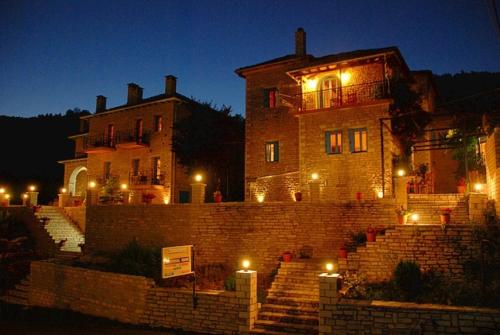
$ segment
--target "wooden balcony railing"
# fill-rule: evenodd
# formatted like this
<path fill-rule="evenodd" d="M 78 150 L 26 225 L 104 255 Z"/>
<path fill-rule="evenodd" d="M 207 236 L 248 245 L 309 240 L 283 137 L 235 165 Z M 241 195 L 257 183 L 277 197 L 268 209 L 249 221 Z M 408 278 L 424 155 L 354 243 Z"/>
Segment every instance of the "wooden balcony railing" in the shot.
<path fill-rule="evenodd" d="M 345 86 L 334 89 L 330 89 L 317 91 L 307 92 L 300 94 L 300 104 L 299 111 L 308 111 L 320 109 L 346 107 L 352 105 L 364 104 L 387 98 L 386 86 L 384 81 L 378 81 L 376 82 L 366 83 L 357 85 Z"/>

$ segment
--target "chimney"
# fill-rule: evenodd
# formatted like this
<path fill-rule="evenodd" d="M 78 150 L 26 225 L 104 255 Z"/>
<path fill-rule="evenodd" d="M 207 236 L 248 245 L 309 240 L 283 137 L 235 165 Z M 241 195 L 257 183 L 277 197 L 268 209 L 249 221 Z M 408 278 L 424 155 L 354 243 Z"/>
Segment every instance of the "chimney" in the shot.
<path fill-rule="evenodd" d="M 95 112 L 98 113 L 104 112 L 106 109 L 106 97 L 102 95 L 98 95 L 96 98 L 96 108 Z"/>
<path fill-rule="evenodd" d="M 172 96 L 176 94 L 176 82 L 177 78 L 175 76 L 171 75 L 167 75 L 165 78 L 165 94 L 168 96 Z"/>
<path fill-rule="evenodd" d="M 134 83 L 129 83 L 128 86 L 128 91 L 127 104 L 129 105 L 138 103 L 142 100 L 143 90 L 141 87 Z"/>
<path fill-rule="evenodd" d="M 295 52 L 297 56 L 305 56 L 306 54 L 306 33 L 303 28 L 298 28 L 295 34 Z"/>

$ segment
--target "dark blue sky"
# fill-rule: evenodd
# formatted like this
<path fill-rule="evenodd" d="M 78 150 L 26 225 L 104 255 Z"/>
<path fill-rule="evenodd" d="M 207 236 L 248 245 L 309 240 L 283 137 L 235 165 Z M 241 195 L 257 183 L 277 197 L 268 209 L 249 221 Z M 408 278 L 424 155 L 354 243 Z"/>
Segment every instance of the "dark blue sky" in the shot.
<path fill-rule="evenodd" d="M 411 69 L 430 69 L 437 74 L 464 71 L 500 71 L 500 44 L 487 2 L 478 0 L 330 1 L 210 1 L 206 0 L 160 1 L 49 1 L 0 0 L 0 114 L 30 116 L 45 113 L 63 113 L 70 108 L 77 107 L 94 111 L 96 95 L 102 94 L 108 97 L 108 107 L 124 103 L 126 99 L 126 84 L 133 81 L 143 87 L 145 97 L 164 92 L 164 75 L 172 74 L 178 77 L 178 91 L 185 95 L 232 106 L 236 113 L 244 113 L 244 81 L 234 73 L 234 69 L 294 52 L 294 31 L 301 26 L 307 31 L 308 51 L 316 56 L 359 49 L 398 46 Z"/>

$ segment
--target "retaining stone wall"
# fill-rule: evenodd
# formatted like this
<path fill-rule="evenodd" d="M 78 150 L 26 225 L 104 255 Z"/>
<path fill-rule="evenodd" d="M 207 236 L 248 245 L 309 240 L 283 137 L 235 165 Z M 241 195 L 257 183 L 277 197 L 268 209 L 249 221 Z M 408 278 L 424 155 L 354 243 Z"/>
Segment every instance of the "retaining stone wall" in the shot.
<path fill-rule="evenodd" d="M 497 334 L 500 327 L 500 310 L 483 308 L 461 307 L 456 307 L 441 305 L 407 303 L 387 301 L 375 301 L 340 299 L 334 303 L 322 304 L 320 312 L 320 335 L 331 334 L 339 335 L 348 334 L 458 334 Z"/>
<path fill-rule="evenodd" d="M 185 204 L 163 205 L 92 206 L 87 208 L 86 252 L 111 251 L 122 248 L 135 238 L 143 245 L 160 247 L 177 245 L 194 244 L 198 264 L 217 263 L 224 263 L 236 269 L 242 257 L 249 257 L 252 261 L 252 268 L 262 273 L 261 279 L 278 265 L 278 259 L 284 251 L 296 252 L 304 246 L 312 246 L 314 257 L 336 257 L 338 249 L 345 239 L 349 239 L 350 233 L 365 230 L 368 225 L 377 226 L 389 226 L 396 222 L 395 205 L 391 200 L 374 201 L 337 203 L 279 203 L 233 203 L 192 205 Z"/>
<path fill-rule="evenodd" d="M 388 230 L 384 236 L 377 236 L 376 242 L 367 242 L 366 247 L 358 247 L 356 252 L 348 254 L 348 258 L 339 260 L 340 271 L 353 270 L 366 276 L 368 281 L 381 281 L 390 279 L 397 264 L 402 260 L 414 260 L 419 263 L 423 271 L 434 269 L 442 273 L 452 280 L 464 280 L 464 270 L 462 264 L 479 251 L 479 245 L 473 244 L 473 225 L 448 225 L 444 231 L 440 225 L 400 225 L 394 230 Z"/>
<path fill-rule="evenodd" d="M 424 224 L 440 224 L 440 209 L 449 208 L 452 210 L 451 217 L 451 223 L 468 223 L 469 221 L 466 199 L 463 194 L 408 194 L 408 208 L 414 212 L 419 214 L 419 218 L 418 222 Z"/>
<path fill-rule="evenodd" d="M 73 222 L 79 227 L 82 232 L 85 232 L 86 214 L 86 207 L 84 206 L 80 206 L 76 207 L 64 207 L 64 211 Z"/>
<path fill-rule="evenodd" d="M 180 328 L 187 331 L 200 331 L 222 334 L 234 334 L 238 332 L 240 322 L 244 322 L 245 317 L 240 318 L 240 312 L 248 308 L 245 300 L 238 297 L 238 293 L 246 292 L 246 288 L 242 287 L 243 292 L 227 292 L 223 291 L 197 292 L 198 300 L 197 308 L 193 309 L 192 291 L 156 287 L 152 279 L 143 277 L 103 272 L 60 265 L 52 263 L 39 261 L 32 262 L 31 277 L 31 286 L 29 298 L 30 305 L 43 307 L 67 309 L 132 324 L 144 324 L 155 327 Z"/>

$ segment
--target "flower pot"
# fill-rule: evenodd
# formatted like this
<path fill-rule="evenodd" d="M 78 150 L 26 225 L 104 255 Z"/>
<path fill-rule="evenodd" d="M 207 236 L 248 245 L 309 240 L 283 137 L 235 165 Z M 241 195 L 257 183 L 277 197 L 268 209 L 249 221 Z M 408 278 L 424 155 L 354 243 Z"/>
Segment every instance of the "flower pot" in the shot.
<path fill-rule="evenodd" d="M 440 214 L 440 220 L 441 224 L 449 224 L 451 219 L 451 214 L 449 213 L 444 213 Z"/>
<path fill-rule="evenodd" d="M 356 200 L 359 201 L 362 199 L 362 192 L 356 192 Z"/>
<path fill-rule="evenodd" d="M 217 203 L 221 203 L 222 201 L 222 194 L 214 194 L 214 202 Z"/>
<path fill-rule="evenodd" d="M 338 252 L 338 258 L 347 258 L 347 249 L 345 247 L 341 247 Z"/>
<path fill-rule="evenodd" d="M 284 252 L 286 253 L 283 253 L 282 258 L 283 256 L 283 261 L 286 262 L 290 262 L 292 259 L 292 254 L 288 252 Z"/>
<path fill-rule="evenodd" d="M 367 241 L 368 242 L 375 242 L 376 240 L 376 232 L 368 232 L 366 233 Z"/>
<path fill-rule="evenodd" d="M 464 185 L 458 185 L 457 188 L 457 193 L 462 194 L 464 194 L 466 189 L 466 186 Z"/>
<path fill-rule="evenodd" d="M 399 224 L 405 224 L 407 223 L 408 215 L 397 215 L 398 223 Z"/>
<path fill-rule="evenodd" d="M 295 199 L 298 203 L 298 201 L 302 201 L 302 194 L 301 192 L 297 192 L 293 195 L 295 196 Z"/>

